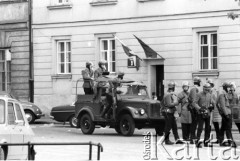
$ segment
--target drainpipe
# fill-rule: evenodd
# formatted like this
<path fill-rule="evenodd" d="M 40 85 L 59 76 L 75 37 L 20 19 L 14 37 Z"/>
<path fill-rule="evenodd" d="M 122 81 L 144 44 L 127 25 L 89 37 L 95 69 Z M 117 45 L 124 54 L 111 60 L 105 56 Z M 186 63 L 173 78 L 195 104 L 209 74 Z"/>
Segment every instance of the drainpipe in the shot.
<path fill-rule="evenodd" d="M 28 13 L 29 29 L 29 96 L 30 102 L 34 102 L 34 82 L 33 65 L 33 38 L 32 34 L 33 36 L 32 27 L 32 0 L 28 0 Z"/>

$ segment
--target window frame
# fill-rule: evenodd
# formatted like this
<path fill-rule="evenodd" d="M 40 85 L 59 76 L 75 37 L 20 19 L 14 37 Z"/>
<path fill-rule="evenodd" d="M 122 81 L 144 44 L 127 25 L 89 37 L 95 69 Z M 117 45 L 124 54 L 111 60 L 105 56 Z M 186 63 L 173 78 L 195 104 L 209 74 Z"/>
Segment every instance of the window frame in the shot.
<path fill-rule="evenodd" d="M 70 39 L 65 39 L 67 40 L 56 40 L 56 55 L 57 53 L 56 59 L 57 57 L 56 63 L 57 67 L 57 71 L 56 73 L 60 75 L 67 75 L 72 74 L 72 44 Z M 64 42 L 64 73 L 61 72 L 61 69 L 60 64 L 61 64 L 63 63 L 59 60 L 61 51 L 59 51 L 59 44 L 61 43 Z M 68 52 L 70 52 L 70 60 L 69 62 L 65 61 L 67 60 L 67 56 Z M 68 41 L 70 44 L 70 50 L 71 51 L 67 51 L 67 45 Z M 70 69 L 69 67 L 70 73 L 69 71 L 67 72 L 66 73 L 67 69 L 67 65 L 69 65 L 70 63 Z"/>
<path fill-rule="evenodd" d="M 199 47 L 198 52 L 199 50 L 199 67 L 198 67 L 200 71 L 217 71 L 219 68 L 219 63 L 218 44 L 219 44 L 218 41 L 218 32 L 216 31 L 211 31 L 207 32 L 200 32 L 199 35 L 198 45 Z M 202 52 L 201 47 L 204 46 L 208 46 L 208 58 L 207 56 L 208 62 L 208 69 L 203 69 L 202 66 L 202 59 L 205 57 L 202 57 L 202 53 L 200 52 Z M 211 48 L 212 46 L 216 46 L 217 48 L 217 57 L 212 57 Z M 211 35 L 212 35 L 215 34 L 217 35 L 217 44 L 211 44 Z M 207 35 L 207 43 L 206 45 L 202 45 L 201 42 L 201 36 L 204 36 L 202 35 Z M 212 64 L 212 59 L 217 59 L 217 68 L 215 69 L 212 68 L 213 62 Z"/>
<path fill-rule="evenodd" d="M 107 68 L 108 66 L 107 70 L 110 72 L 111 72 L 115 73 L 116 71 L 116 41 L 113 37 L 111 38 L 100 38 L 100 59 L 106 60 L 107 62 Z M 107 41 L 108 42 L 107 49 L 109 50 L 104 50 L 103 47 L 103 41 Z M 113 51 L 115 52 L 115 59 L 113 62 L 113 58 L 114 57 L 110 56 Z M 103 53 L 106 52 L 107 52 L 107 60 L 103 57 Z M 114 50 L 112 47 L 110 41 L 111 41 L 113 40 L 115 44 L 114 45 Z M 115 68 L 114 66 L 115 71 L 112 71 L 113 65 L 112 67 L 112 63 L 115 63 Z"/>
<path fill-rule="evenodd" d="M 16 114 L 15 110 L 14 105 L 14 102 L 8 102 L 7 101 L 7 105 L 8 113 L 7 111 L 8 117 L 8 122 L 7 120 L 8 124 L 9 125 L 14 125 L 17 119 L 16 118 Z M 13 107 L 14 121 L 14 123 L 12 124 L 9 123 L 9 105 L 10 103 L 14 106 L 12 106 Z"/>
<path fill-rule="evenodd" d="M 6 120 L 6 101 L 2 99 L 0 99 L 0 103 L 3 102 L 3 120 L 4 121 L 0 122 L 0 124 L 5 124 Z"/>
<path fill-rule="evenodd" d="M 0 59 L 0 63 L 3 63 L 4 65 L 4 71 L 0 71 L 0 73 L 3 73 L 4 74 L 4 78 L 5 78 L 4 82 L 2 81 L 1 85 L 5 84 L 4 85 L 4 89 L 1 90 L 4 91 L 8 92 L 9 88 L 10 90 L 11 82 L 11 60 L 8 59 L 11 59 L 7 57 L 9 57 L 7 54 L 7 52 L 8 48 L 7 50 L 3 49 L 5 50 L 0 49 L 0 53 L 3 52 L 3 55 L 4 59 Z"/>
<path fill-rule="evenodd" d="M 14 108 L 15 112 L 16 120 L 19 120 L 24 122 L 23 127 L 25 125 L 24 114 L 22 112 L 21 108 L 21 104 L 19 103 L 14 103 Z M 17 104 L 19 107 L 19 111 L 22 117 L 22 119 L 19 119 L 18 116 L 16 108 Z"/>

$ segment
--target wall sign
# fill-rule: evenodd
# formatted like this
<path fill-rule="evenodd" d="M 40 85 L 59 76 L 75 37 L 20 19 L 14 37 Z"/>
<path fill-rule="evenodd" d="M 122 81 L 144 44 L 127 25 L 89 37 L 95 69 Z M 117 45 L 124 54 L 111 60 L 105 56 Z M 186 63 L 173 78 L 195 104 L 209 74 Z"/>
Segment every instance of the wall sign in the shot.
<path fill-rule="evenodd" d="M 127 61 L 128 67 L 129 68 L 136 68 L 137 67 L 136 56 L 131 56 L 133 57 L 129 57 Z"/>

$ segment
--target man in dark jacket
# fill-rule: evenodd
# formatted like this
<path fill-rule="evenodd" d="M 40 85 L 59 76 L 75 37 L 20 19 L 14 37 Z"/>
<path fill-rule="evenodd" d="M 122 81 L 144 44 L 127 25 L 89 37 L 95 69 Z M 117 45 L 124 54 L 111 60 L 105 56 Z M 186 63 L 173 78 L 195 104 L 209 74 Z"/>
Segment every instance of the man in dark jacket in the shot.
<path fill-rule="evenodd" d="M 195 142 L 192 140 L 197 139 L 196 136 L 196 130 L 198 122 L 197 117 L 197 110 L 192 106 L 193 102 L 196 98 L 197 97 L 197 93 L 199 93 L 201 84 L 201 79 L 198 77 L 194 77 L 193 80 L 194 85 L 193 88 L 191 88 L 189 95 L 189 100 L 190 108 L 192 119 L 192 121 L 190 133 L 191 133 L 190 136 L 190 143 L 192 144 Z"/>
<path fill-rule="evenodd" d="M 199 93 L 198 93 L 196 98 L 193 102 L 193 107 L 197 110 L 198 114 L 197 116 L 198 120 L 197 138 L 197 141 L 199 141 L 203 130 L 203 126 L 205 123 L 204 141 L 204 145 L 205 147 L 208 146 L 208 141 L 209 143 L 211 129 L 210 122 L 210 114 L 214 107 L 213 105 L 214 103 L 213 97 L 212 99 L 210 92 L 211 90 L 211 86 L 209 83 L 205 83 L 203 87 L 203 91 Z M 200 146 L 201 145 L 197 146 L 200 147 Z"/>
<path fill-rule="evenodd" d="M 168 91 L 164 96 L 163 100 L 164 108 L 165 126 L 164 132 L 165 136 L 165 144 L 172 145 L 170 144 L 175 144 L 169 140 L 170 129 L 171 130 L 173 131 L 174 137 L 176 141 L 176 143 L 181 143 L 183 142 L 179 140 L 179 136 L 178 134 L 176 120 L 174 114 L 176 110 L 176 106 L 180 103 L 178 103 L 178 99 L 175 93 L 174 94 L 175 88 L 175 82 L 169 82 L 168 87 Z"/>
<path fill-rule="evenodd" d="M 84 91 L 86 95 L 91 94 L 93 94 L 93 87 L 94 85 L 93 78 L 94 80 L 93 75 L 93 63 L 89 61 L 86 62 L 86 67 L 83 71 L 82 69 L 82 75 L 84 83 L 83 84 Z"/>
<path fill-rule="evenodd" d="M 106 63 L 108 63 L 104 60 L 100 60 L 98 64 L 99 68 L 94 71 L 94 77 L 95 79 L 102 76 L 103 72 L 106 72 Z"/>

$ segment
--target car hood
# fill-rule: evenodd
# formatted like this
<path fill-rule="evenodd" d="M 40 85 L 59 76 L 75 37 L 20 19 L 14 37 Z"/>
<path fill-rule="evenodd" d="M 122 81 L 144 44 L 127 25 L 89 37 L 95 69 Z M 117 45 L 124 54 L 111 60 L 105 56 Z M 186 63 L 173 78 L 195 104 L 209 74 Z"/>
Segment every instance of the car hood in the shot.
<path fill-rule="evenodd" d="M 53 107 L 51 111 L 55 111 L 68 110 L 75 110 L 75 106 L 69 104 L 67 105 L 62 105 L 54 107 Z"/>
<path fill-rule="evenodd" d="M 157 100 L 153 100 L 148 98 L 143 98 L 129 97 L 125 97 L 121 99 L 121 102 L 130 103 L 149 103 L 152 104 L 159 103 L 161 102 Z"/>

